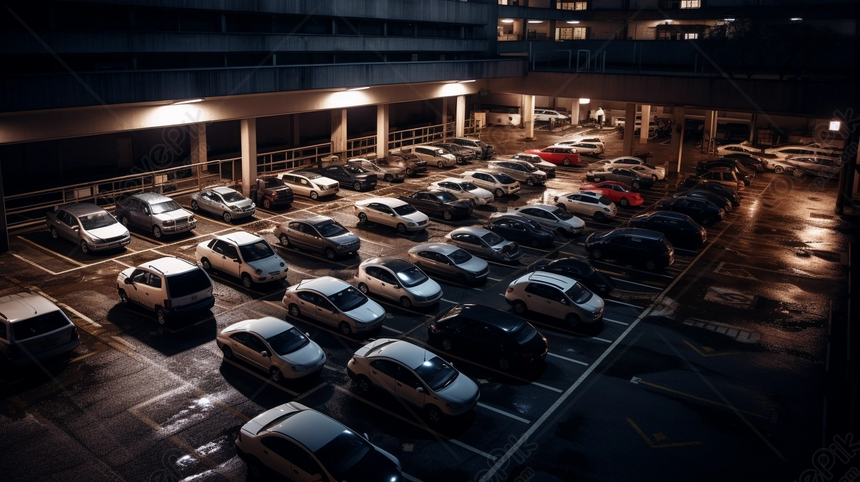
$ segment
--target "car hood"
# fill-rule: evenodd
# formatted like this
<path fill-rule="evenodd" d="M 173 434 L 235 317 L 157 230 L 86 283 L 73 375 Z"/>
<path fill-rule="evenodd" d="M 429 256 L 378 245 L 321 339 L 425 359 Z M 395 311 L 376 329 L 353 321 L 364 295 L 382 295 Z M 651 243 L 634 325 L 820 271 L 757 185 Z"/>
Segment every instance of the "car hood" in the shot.
<path fill-rule="evenodd" d="M 385 315 L 385 311 L 383 307 L 376 302 L 370 299 L 369 299 L 364 304 L 354 309 L 344 313 L 347 316 L 359 322 L 368 323 L 374 322 Z"/>
<path fill-rule="evenodd" d="M 585 226 L 585 222 L 581 219 L 575 216 L 568 220 L 559 220 L 559 221 L 574 228 L 582 228 Z"/>
<path fill-rule="evenodd" d="M 286 263 L 278 255 L 262 259 L 247 263 L 252 269 L 260 269 L 263 274 L 267 274 L 281 271 L 287 267 Z"/>
<path fill-rule="evenodd" d="M 437 282 L 432 279 L 428 277 L 426 281 L 416 286 L 404 288 L 412 294 L 416 296 L 423 297 L 433 297 L 441 291 L 441 286 Z"/>
<path fill-rule="evenodd" d="M 244 209 L 250 208 L 253 204 L 253 202 L 248 198 L 246 198 L 236 202 L 228 202 L 226 203 L 227 205 L 232 207 L 234 206 L 239 208 Z"/>
<path fill-rule="evenodd" d="M 91 236 L 101 239 L 108 239 L 110 238 L 129 235 L 129 231 L 120 223 L 116 222 L 108 226 L 86 231 Z"/>
<path fill-rule="evenodd" d="M 484 260 L 473 256 L 470 260 L 464 263 L 457 265 L 458 268 L 465 270 L 470 272 L 477 273 L 488 267 L 488 263 Z"/>
<path fill-rule="evenodd" d="M 403 216 L 402 215 L 402 219 L 413 222 L 417 224 L 429 221 L 429 217 L 425 214 L 420 211 L 416 211 L 416 212 Z"/>
<path fill-rule="evenodd" d="M 580 306 L 584 309 L 590 312 L 596 312 L 602 310 L 604 306 L 604 301 L 598 294 L 593 294 L 591 298 Z"/>
<path fill-rule="evenodd" d="M 326 360 L 326 356 L 322 349 L 314 342 L 310 341 L 311 342 L 296 351 L 278 356 L 287 363 L 292 365 L 315 366 L 322 360 L 323 362 Z"/>
<path fill-rule="evenodd" d="M 482 188 L 479 187 L 475 189 L 467 192 L 475 195 L 480 198 L 484 199 L 488 199 L 492 197 L 493 197 L 493 195 L 489 190 Z"/>
<path fill-rule="evenodd" d="M 165 212 L 154 215 L 155 218 L 161 221 L 175 220 L 183 220 L 192 216 L 186 210 L 175 210 L 173 211 Z"/>
<path fill-rule="evenodd" d="M 480 393 L 477 384 L 468 377 L 461 373 L 448 385 L 435 393 L 445 399 L 452 402 L 462 404 L 470 404 L 478 398 Z"/>

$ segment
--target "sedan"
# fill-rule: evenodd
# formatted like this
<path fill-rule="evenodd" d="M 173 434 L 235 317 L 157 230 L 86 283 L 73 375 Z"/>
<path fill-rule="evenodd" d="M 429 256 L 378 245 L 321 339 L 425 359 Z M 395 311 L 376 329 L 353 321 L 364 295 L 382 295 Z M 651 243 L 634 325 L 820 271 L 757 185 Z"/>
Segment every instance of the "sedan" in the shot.
<path fill-rule="evenodd" d="M 725 168 L 734 172 L 736 177 L 743 182 L 745 186 L 749 186 L 754 178 L 755 176 L 755 172 L 749 168 L 745 167 L 737 159 L 721 158 L 720 159 L 704 161 L 699 161 L 696 166 L 696 173 L 701 175 L 710 171 L 716 168 Z"/>
<path fill-rule="evenodd" d="M 274 233 L 283 246 L 322 252 L 329 259 L 334 259 L 338 256 L 348 254 L 356 254 L 361 246 L 360 238 L 348 230 L 336 221 L 329 217 L 318 215 L 303 220 L 283 222 L 277 225 Z"/>
<path fill-rule="evenodd" d="M 398 233 L 417 232 L 426 229 L 429 219 L 427 215 L 417 210 L 411 205 L 398 199 L 388 198 L 374 198 L 356 201 L 354 208 L 360 224 L 365 224 L 369 221 L 396 228 Z"/>
<path fill-rule="evenodd" d="M 446 178 L 442 180 L 432 183 L 428 186 L 427 190 L 445 191 L 451 193 L 459 199 L 471 201 L 476 206 L 486 205 L 494 201 L 494 197 L 492 193 L 486 189 L 480 187 L 468 180 L 457 178 Z"/>
<path fill-rule="evenodd" d="M 490 219 L 493 220 L 503 215 L 508 214 L 519 215 L 535 221 L 539 223 L 543 226 L 564 236 L 578 234 L 583 231 L 585 224 L 581 219 L 570 214 L 567 210 L 553 205 L 537 204 L 511 208 L 505 213 L 498 213 L 491 215 Z"/>
<path fill-rule="evenodd" d="M 442 290 L 438 283 L 430 278 L 419 268 L 408 261 L 392 257 L 379 257 L 366 260 L 361 263 L 355 277 L 358 289 L 365 294 L 373 293 L 398 303 L 405 308 L 430 306 L 438 302 L 442 295 Z"/>
<path fill-rule="evenodd" d="M 297 318 L 303 315 L 312 320 L 337 328 L 343 335 L 381 330 L 386 313 L 384 308 L 351 285 L 342 280 L 329 276 L 324 276 L 314 279 L 304 280 L 295 285 L 288 287 L 282 300 L 290 315 Z"/>
<path fill-rule="evenodd" d="M 484 227 L 508 240 L 538 248 L 548 247 L 553 245 L 555 237 L 553 233 L 545 228 L 538 222 L 522 216 L 508 214 L 504 214 L 489 221 Z"/>
<path fill-rule="evenodd" d="M 572 166 L 581 164 L 580 156 L 574 148 L 563 146 L 551 146 L 541 149 L 529 149 L 525 151 L 525 153 L 537 155 L 546 161 L 557 165 Z"/>
<path fill-rule="evenodd" d="M 537 169 L 546 173 L 548 178 L 556 178 L 556 165 L 544 160 L 539 156 L 535 154 L 522 153 L 518 153 L 511 156 L 511 160 L 516 160 L 525 161 L 533 165 Z"/>
<path fill-rule="evenodd" d="M 193 215 L 181 207 L 177 202 L 170 198 L 156 193 L 137 193 L 116 203 L 116 216 L 124 226 L 133 225 L 152 233 L 153 237 L 160 239 L 165 234 L 175 234 L 189 231 L 195 229 L 197 221 Z"/>
<path fill-rule="evenodd" d="M 334 165 L 325 167 L 311 172 L 317 172 L 327 178 L 338 181 L 340 187 L 349 187 L 356 191 L 371 190 L 376 187 L 378 180 L 377 175 L 369 172 L 359 166 L 349 164 L 345 165 Z"/>
<path fill-rule="evenodd" d="M 597 192 L 585 190 L 578 193 L 568 193 L 559 195 L 554 197 L 554 201 L 558 207 L 563 208 L 569 212 L 592 217 L 597 220 L 602 220 L 615 217 L 617 213 L 617 208 L 610 198 Z"/>
<path fill-rule="evenodd" d="M 430 423 L 439 424 L 445 416 L 456 416 L 465 414 L 474 408 L 480 397 L 480 392 L 476 383 L 468 377 L 460 373 L 448 362 L 423 348 L 406 341 L 382 338 L 359 348 L 347 364 L 347 373 L 361 391 L 366 393 L 375 387 L 385 391 L 416 408 L 424 414 Z"/>
<path fill-rule="evenodd" d="M 724 158 L 734 159 L 740 162 L 741 164 L 758 172 L 762 172 L 768 169 L 769 162 L 762 158 L 747 154 L 741 153 L 732 153 L 721 156 Z"/>
<path fill-rule="evenodd" d="M 255 212 L 255 205 L 252 201 L 233 189 L 225 187 L 216 187 L 205 189 L 192 195 L 191 202 L 191 209 L 196 212 L 202 210 L 221 217 L 225 222 L 229 223 L 236 219 L 253 216 Z"/>
<path fill-rule="evenodd" d="M 581 140 L 570 140 L 568 141 L 560 141 L 555 144 L 556 146 L 571 147 L 575 149 L 578 153 L 594 157 L 601 156 L 604 152 L 604 143 L 594 143 Z"/>
<path fill-rule="evenodd" d="M 404 182 L 406 177 L 406 172 L 404 168 L 391 165 L 382 165 L 366 159 L 359 158 L 357 159 L 350 159 L 347 164 L 359 167 L 366 171 L 377 175 L 377 178 L 381 178 L 385 181 L 390 183 L 395 182 Z"/>
<path fill-rule="evenodd" d="M 587 259 L 569 257 L 552 260 L 548 262 L 544 261 L 535 264 L 534 266 L 530 267 L 530 271 L 540 271 L 553 273 L 568 277 L 583 283 L 586 287 L 598 294 L 603 295 L 609 294 L 615 287 L 608 278 L 596 270 Z"/>
<path fill-rule="evenodd" d="M 235 441 L 237 455 L 247 464 L 250 477 L 258 480 L 279 478 L 304 481 L 319 481 L 332 482 L 346 480 L 360 480 L 370 482 L 398 482 L 402 481 L 401 464 L 396 457 L 369 442 L 366 437 L 331 418 L 298 402 L 290 402 L 275 407 L 257 416 L 243 425 Z"/>
<path fill-rule="evenodd" d="M 506 240 L 497 234 L 484 228 L 476 227 L 464 227 L 453 230 L 445 236 L 446 242 L 481 257 L 500 262 L 507 263 L 515 263 L 520 259 L 523 253 L 516 242 Z"/>
<path fill-rule="evenodd" d="M 644 188 L 649 189 L 653 186 L 654 182 L 653 178 L 649 175 L 645 175 L 628 168 L 613 168 L 605 170 L 600 170 L 588 171 L 586 174 L 586 180 L 594 182 L 600 182 L 606 180 L 613 180 L 622 182 L 629 185 L 634 189 Z"/>
<path fill-rule="evenodd" d="M 689 216 L 680 212 L 666 211 L 658 211 L 635 216 L 628 221 L 631 226 L 664 233 L 673 246 L 696 249 L 707 241 L 707 231 Z"/>
<path fill-rule="evenodd" d="M 619 204 L 623 207 L 634 207 L 643 204 L 644 200 L 638 192 L 631 191 L 625 183 L 618 181 L 603 181 L 598 183 L 587 183 L 580 186 L 580 191 L 592 191 L 597 192 L 606 196 L 615 203 Z"/>
<path fill-rule="evenodd" d="M 452 245 L 443 243 L 422 243 L 410 249 L 408 255 L 410 261 L 424 270 L 435 274 L 455 279 L 459 284 L 463 284 L 486 281 L 489 271 L 489 266 L 487 262 L 474 256 L 462 249 Z"/>
<path fill-rule="evenodd" d="M 701 189 L 693 189 L 695 190 L 678 191 L 671 196 L 675 198 L 685 196 L 700 197 L 709 200 L 722 209 L 727 213 L 731 211 L 733 207 L 729 200 L 722 196 L 707 190 Z"/>
<path fill-rule="evenodd" d="M 416 209 L 428 215 L 440 217 L 446 220 L 469 217 L 472 213 L 473 209 L 473 204 L 468 201 L 461 200 L 449 192 L 441 191 L 420 191 L 407 196 L 400 196 L 398 199 L 413 206 Z"/>
<path fill-rule="evenodd" d="M 740 195 L 733 189 L 728 188 L 719 182 L 713 181 L 703 181 L 694 185 L 689 189 L 694 190 L 705 190 L 719 195 L 730 201 L 733 207 L 737 207 L 740 206 Z"/>
<path fill-rule="evenodd" d="M 46 213 L 46 224 L 52 237 L 56 239 L 61 237 L 78 245 L 83 253 L 119 248 L 130 243 L 131 237 L 127 228 L 117 221 L 115 217 L 101 207 L 91 203 L 73 203 L 56 207 L 54 211 Z"/>
<path fill-rule="evenodd" d="M 318 373 L 325 365 L 326 355 L 318 345 L 290 323 L 274 317 L 264 317 L 259 319 L 251 319 L 232 324 L 220 332 L 216 339 L 216 344 L 221 350 L 225 359 L 238 359 L 264 370 L 269 373 L 272 381 L 277 382 L 284 378 L 295 379 Z"/>
<path fill-rule="evenodd" d="M 685 214 L 704 226 L 710 226 L 722 220 L 724 215 L 724 211 L 706 199 L 689 196 L 684 196 L 672 199 L 666 199 L 659 202 L 656 207 L 661 210 L 669 210 Z"/>
<path fill-rule="evenodd" d="M 198 264 L 208 271 L 215 269 L 240 279 L 246 288 L 251 288 L 254 283 L 263 283 L 285 279 L 288 272 L 288 268 L 284 260 L 277 255 L 267 241 L 261 237 L 241 231 L 223 235 L 200 243 L 196 249 L 196 257 Z"/>
<path fill-rule="evenodd" d="M 629 169 L 634 171 L 644 177 L 650 177 L 654 181 L 661 180 L 665 180 L 666 176 L 664 168 L 648 164 L 637 165 L 629 166 Z"/>

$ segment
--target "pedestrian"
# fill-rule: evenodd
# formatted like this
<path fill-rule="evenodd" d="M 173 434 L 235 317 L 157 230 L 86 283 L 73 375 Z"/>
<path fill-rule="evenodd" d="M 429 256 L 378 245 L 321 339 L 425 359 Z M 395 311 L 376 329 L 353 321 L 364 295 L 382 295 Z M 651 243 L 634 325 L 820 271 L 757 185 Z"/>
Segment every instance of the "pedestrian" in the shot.
<path fill-rule="evenodd" d="M 596 111 L 597 121 L 599 127 L 602 131 L 602 127 L 605 114 L 602 108 L 603 107 L 598 107 L 598 110 Z"/>

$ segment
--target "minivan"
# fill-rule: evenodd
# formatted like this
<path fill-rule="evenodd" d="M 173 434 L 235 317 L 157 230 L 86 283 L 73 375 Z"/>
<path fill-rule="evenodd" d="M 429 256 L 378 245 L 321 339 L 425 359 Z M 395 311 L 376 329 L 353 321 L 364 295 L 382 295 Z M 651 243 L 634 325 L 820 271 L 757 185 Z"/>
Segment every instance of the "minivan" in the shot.
<path fill-rule="evenodd" d="M 75 326 L 59 307 L 44 297 L 27 292 L 23 292 L 0 297 L 0 361 L 4 361 L 13 366 L 25 366 L 41 360 L 45 360 L 74 350 L 80 343 L 79 334 Z"/>
<path fill-rule="evenodd" d="M 641 265 L 649 270 L 653 270 L 670 266 L 674 263 L 674 248 L 665 235 L 659 232 L 640 228 L 620 228 L 610 231 L 593 233 L 585 240 L 585 249 L 593 259 L 609 258 L 628 264 Z"/>
<path fill-rule="evenodd" d="M 157 323 L 164 325 L 169 318 L 183 314 L 211 309 L 215 302 L 211 278 L 202 268 L 184 259 L 173 257 L 162 257 L 125 270 L 118 275 L 116 284 L 120 301 L 125 305 L 133 303 L 155 312 Z"/>

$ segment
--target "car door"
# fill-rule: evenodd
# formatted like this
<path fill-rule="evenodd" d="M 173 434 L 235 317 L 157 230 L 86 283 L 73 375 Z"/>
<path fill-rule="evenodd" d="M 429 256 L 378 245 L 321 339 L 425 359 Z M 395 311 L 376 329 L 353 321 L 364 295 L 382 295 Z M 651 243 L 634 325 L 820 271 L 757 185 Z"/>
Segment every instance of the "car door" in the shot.
<path fill-rule="evenodd" d="M 127 295 L 130 300 L 138 304 L 147 308 L 154 308 L 151 302 L 151 298 L 150 290 L 147 286 L 149 272 L 143 269 L 138 268 L 133 271 L 129 277 L 131 281 L 131 289 L 125 289 Z"/>
<path fill-rule="evenodd" d="M 400 365 L 390 360 L 384 359 L 378 359 L 370 361 L 370 381 L 376 386 L 392 394 L 396 394 L 396 377 L 399 375 Z"/>
<path fill-rule="evenodd" d="M 554 317 L 563 319 L 569 311 L 567 299 L 558 289 L 539 283 L 529 283 L 525 290 L 526 296 L 526 303 L 529 310 L 538 313 Z"/>
<path fill-rule="evenodd" d="M 247 360 L 251 363 L 263 369 L 268 370 L 271 365 L 271 357 L 273 354 L 270 347 L 268 347 L 262 339 L 253 334 L 249 334 L 248 343 Z M 268 353 L 270 357 L 266 357 L 262 355 L 264 351 Z"/>
<path fill-rule="evenodd" d="M 129 212 L 131 221 L 137 227 L 148 230 L 152 226 L 151 217 L 151 212 L 149 204 L 138 200 L 133 200 L 134 201 L 130 206 Z"/>
<path fill-rule="evenodd" d="M 163 281 L 159 274 L 147 272 L 145 276 L 141 277 L 141 282 L 133 285 L 137 289 L 137 293 L 140 300 L 140 304 L 150 309 L 154 309 L 163 303 Z"/>
<path fill-rule="evenodd" d="M 492 230 L 507 240 L 522 242 L 528 238 L 528 231 L 524 224 L 515 220 L 503 219 L 496 222 L 492 225 Z"/>
<path fill-rule="evenodd" d="M 472 253 L 483 255 L 488 254 L 486 248 L 480 238 L 472 234 L 466 233 L 456 233 L 451 238 L 454 244 Z"/>
<path fill-rule="evenodd" d="M 293 465 L 289 458 L 292 451 L 290 446 L 290 442 L 278 435 L 266 435 L 261 438 L 260 442 L 262 446 L 259 454 L 261 463 L 284 477 L 292 477 L 293 471 Z"/>
<path fill-rule="evenodd" d="M 389 226 L 395 226 L 397 221 L 396 216 L 392 208 L 382 203 L 372 203 L 368 205 L 367 215 L 369 219 L 374 222 Z"/>
<path fill-rule="evenodd" d="M 418 408 L 423 409 L 429 390 L 415 373 L 401 364 L 395 378 L 395 394 L 401 399 Z"/>
<path fill-rule="evenodd" d="M 366 268 L 365 269 L 363 275 L 360 280 L 368 286 L 369 291 L 374 293 L 383 294 L 383 282 L 380 274 L 383 270 L 382 268 L 375 266 L 371 266 Z"/>
<path fill-rule="evenodd" d="M 77 244 L 80 238 L 80 231 L 81 227 L 76 217 L 66 211 L 62 210 L 57 213 L 57 222 L 55 225 L 57 231 L 61 237 L 73 242 Z"/>
<path fill-rule="evenodd" d="M 296 295 L 301 313 L 305 316 L 313 320 L 318 320 L 318 305 L 320 297 L 315 293 L 310 291 L 299 291 Z"/>
<path fill-rule="evenodd" d="M 235 276 L 239 276 L 239 271 L 240 263 L 238 263 L 239 255 L 235 246 L 223 240 L 216 239 L 212 246 L 212 250 L 214 255 L 210 261 L 214 267 L 221 271 Z"/>
<path fill-rule="evenodd" d="M 323 471 L 312 455 L 303 447 L 291 441 L 286 441 L 287 445 L 288 459 L 292 465 L 291 470 L 288 476 L 293 482 L 316 482 L 327 479 L 324 475 Z"/>
<path fill-rule="evenodd" d="M 315 318 L 319 321 L 333 326 L 337 326 L 341 316 L 340 312 L 330 300 L 324 296 L 316 294 L 315 304 L 316 312 Z"/>
<path fill-rule="evenodd" d="M 486 357 L 491 356 L 497 353 L 493 346 L 492 340 L 487 338 L 488 332 L 487 325 L 479 321 L 470 321 L 459 328 L 456 332 L 461 346 L 468 347 L 468 351 L 482 357 Z"/>
<path fill-rule="evenodd" d="M 610 256 L 621 262 L 627 262 L 631 257 L 631 253 L 629 249 L 630 237 L 622 235 L 616 235 L 609 240 L 606 246 Z"/>

